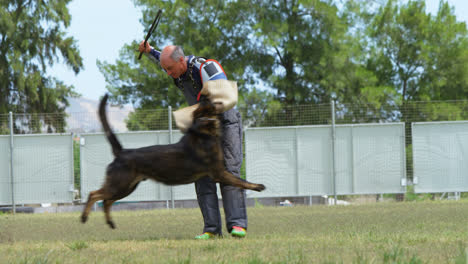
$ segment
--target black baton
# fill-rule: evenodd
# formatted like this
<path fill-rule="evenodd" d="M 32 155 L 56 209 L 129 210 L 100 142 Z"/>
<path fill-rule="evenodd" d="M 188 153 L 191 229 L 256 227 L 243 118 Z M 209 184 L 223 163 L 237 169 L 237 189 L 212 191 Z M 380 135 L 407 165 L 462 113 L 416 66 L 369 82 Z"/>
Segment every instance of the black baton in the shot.
<path fill-rule="evenodd" d="M 147 41 L 156 27 L 158 26 L 161 16 L 162 11 L 160 8 L 146 36 L 144 43 L 144 49 L 146 49 L 146 45 Z M 139 60 L 141 59 L 143 52 L 140 52 L 138 59 Z"/>

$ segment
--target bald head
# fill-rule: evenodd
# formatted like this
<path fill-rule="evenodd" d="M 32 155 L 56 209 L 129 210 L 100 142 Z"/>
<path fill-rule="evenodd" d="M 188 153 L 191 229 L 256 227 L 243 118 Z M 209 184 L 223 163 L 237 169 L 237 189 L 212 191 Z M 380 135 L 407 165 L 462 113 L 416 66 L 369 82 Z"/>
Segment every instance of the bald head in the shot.
<path fill-rule="evenodd" d="M 185 57 L 184 53 L 181 47 L 179 46 L 172 45 L 168 45 L 162 50 L 161 55 L 161 60 L 164 56 L 166 58 L 170 58 L 175 61 L 176 61 L 181 57 Z"/>
<path fill-rule="evenodd" d="M 168 74 L 169 75 L 174 78 L 177 78 L 181 75 L 186 72 L 187 68 L 184 52 L 180 46 L 170 45 L 164 47 L 160 55 L 160 63 L 163 69 L 165 69 Z"/>

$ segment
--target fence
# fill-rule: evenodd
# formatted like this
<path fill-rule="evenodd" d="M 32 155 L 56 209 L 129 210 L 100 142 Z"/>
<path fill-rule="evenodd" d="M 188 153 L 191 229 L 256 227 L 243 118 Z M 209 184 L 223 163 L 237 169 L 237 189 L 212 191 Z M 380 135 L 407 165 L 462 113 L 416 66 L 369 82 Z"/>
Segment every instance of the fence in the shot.
<path fill-rule="evenodd" d="M 0 158 L 2 167 L 0 179 L 0 204 L 11 204 L 12 200 L 19 204 L 32 203 L 71 203 L 73 199 L 74 186 L 73 169 L 72 134 L 59 135 L 55 134 L 44 134 L 42 135 L 16 135 L 13 137 L 14 147 L 12 153 L 10 150 L 10 137 L 0 136 Z M 12 163 L 8 164 L 11 159 Z"/>
<path fill-rule="evenodd" d="M 414 184 L 415 192 L 468 192 L 468 166 L 466 160 L 468 149 L 468 122 L 454 120 L 468 120 L 467 101 L 455 102 L 408 103 L 405 108 L 380 110 L 370 107 L 339 105 L 329 104 L 281 107 L 275 109 L 241 108 L 244 127 L 244 148 L 245 160 L 242 173 L 249 181 L 265 183 L 267 190 L 261 193 L 248 192 L 248 197 L 268 197 L 404 193 L 407 183 Z M 84 201 L 90 190 L 97 189 L 103 180 L 105 167 L 112 158 L 110 147 L 100 130 L 100 125 L 95 112 L 84 113 L 29 115 L 24 114 L 0 115 L 0 163 L 0 205 L 32 203 L 72 203 L 74 189 L 79 190 Z M 124 147 L 137 147 L 155 144 L 164 144 L 175 141 L 182 136 L 168 117 L 171 113 L 171 108 L 152 111 L 108 111 L 108 117 Z M 141 184 L 133 194 L 123 200 L 128 201 L 148 201 L 178 199 L 195 199 L 194 185 L 170 187 L 148 181 Z"/>
<path fill-rule="evenodd" d="M 335 150 L 333 154 L 331 126 L 314 126 L 259 128 L 245 130 L 246 138 L 246 158 L 247 178 L 252 181 L 264 183 L 269 189 L 261 193 L 253 193 L 251 197 L 294 196 L 369 194 L 392 193 L 402 193 L 406 191 L 401 180 L 406 178 L 405 160 L 404 123 L 390 124 L 336 125 Z"/>
<path fill-rule="evenodd" d="M 463 192 L 468 190 L 468 122 L 422 122 L 420 123 L 413 123 L 413 144 L 414 170 L 415 192 Z"/>

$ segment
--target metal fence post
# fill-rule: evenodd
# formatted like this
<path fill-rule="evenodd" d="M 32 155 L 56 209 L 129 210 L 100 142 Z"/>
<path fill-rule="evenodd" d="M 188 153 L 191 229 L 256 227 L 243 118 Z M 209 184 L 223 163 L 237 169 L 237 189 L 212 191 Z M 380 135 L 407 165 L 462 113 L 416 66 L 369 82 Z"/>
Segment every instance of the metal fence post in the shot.
<path fill-rule="evenodd" d="M 74 133 L 71 133 L 71 186 L 70 184 L 71 199 L 72 203 L 74 203 L 75 197 L 75 172 L 74 167 L 75 167 L 74 148 Z"/>
<path fill-rule="evenodd" d="M 299 195 L 300 190 L 299 183 L 300 182 L 299 175 L 299 154 L 299 150 L 298 133 L 297 129 L 299 128 L 295 127 L 295 153 L 296 157 L 295 170 L 295 194 L 298 195 Z"/>
<path fill-rule="evenodd" d="M 332 136 L 331 141 L 332 160 L 332 170 L 333 186 L 334 204 L 336 205 L 337 204 L 337 200 L 336 181 L 336 167 L 335 148 L 336 135 L 335 122 L 335 102 L 332 97 L 331 102 L 331 108 L 332 128 Z"/>
<path fill-rule="evenodd" d="M 169 129 L 169 143 L 172 144 L 173 142 L 172 122 L 172 107 L 170 106 L 168 106 L 168 111 Z M 175 208 L 174 197 L 173 186 L 170 187 L 171 206 L 173 208 Z"/>
<path fill-rule="evenodd" d="M 13 152 L 14 148 L 13 133 L 14 135 L 13 126 L 13 116 L 12 112 L 9 112 L 10 133 L 10 169 L 11 189 L 11 193 L 12 211 L 14 215 L 16 212 L 16 208 L 14 190 L 14 181 Z"/>

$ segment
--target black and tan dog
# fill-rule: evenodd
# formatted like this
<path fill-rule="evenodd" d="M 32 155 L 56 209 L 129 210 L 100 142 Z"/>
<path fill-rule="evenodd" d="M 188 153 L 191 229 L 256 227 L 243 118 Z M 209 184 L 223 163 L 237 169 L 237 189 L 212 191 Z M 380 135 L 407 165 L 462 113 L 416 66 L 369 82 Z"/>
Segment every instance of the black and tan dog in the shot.
<path fill-rule="evenodd" d="M 105 181 L 101 189 L 90 192 L 87 202 L 81 217 L 81 222 L 86 223 L 92 205 L 99 200 L 103 200 L 105 216 L 107 223 L 111 228 L 116 228 L 110 216 L 110 209 L 114 202 L 131 194 L 142 180 L 151 179 L 169 185 L 178 185 L 192 183 L 202 177 L 207 176 L 211 177 L 214 181 L 256 191 L 261 191 L 265 189 L 265 185 L 250 183 L 233 175 L 225 170 L 221 145 L 220 122 L 216 113 L 215 106 L 207 99 L 203 99 L 193 114 L 193 123 L 178 143 L 166 145 L 158 145 L 134 149 L 123 149 L 116 136 L 111 130 L 106 117 L 105 109 L 108 96 L 106 94 L 100 102 L 99 111 L 99 116 L 107 138 L 111 145 L 115 159 L 107 167 Z"/>

